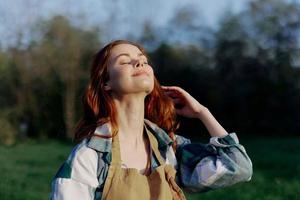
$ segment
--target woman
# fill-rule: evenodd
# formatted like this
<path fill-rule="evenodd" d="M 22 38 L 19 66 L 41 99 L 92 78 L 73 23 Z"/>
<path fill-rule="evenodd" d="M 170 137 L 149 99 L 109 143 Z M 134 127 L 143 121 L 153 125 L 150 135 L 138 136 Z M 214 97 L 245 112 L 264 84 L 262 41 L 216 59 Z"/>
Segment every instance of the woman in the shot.
<path fill-rule="evenodd" d="M 235 133 L 229 133 L 218 123 L 209 110 L 180 87 L 172 86 L 160 86 L 148 61 L 148 57 L 142 47 L 132 42 L 123 40 L 116 40 L 107 45 L 96 54 L 92 67 L 88 86 L 83 97 L 84 115 L 76 127 L 75 138 L 79 143 L 75 146 L 71 154 L 58 171 L 52 182 L 52 188 L 51 199 L 73 200 L 80 199 L 129 199 L 156 199 L 160 200 L 173 199 L 185 199 L 182 189 L 195 192 L 202 192 L 250 180 L 252 175 L 252 164 L 243 146 L 239 142 Z M 193 143 L 188 139 L 174 133 L 179 128 L 176 118 L 176 114 L 191 118 L 197 118 L 203 122 L 211 136 L 209 144 Z"/>

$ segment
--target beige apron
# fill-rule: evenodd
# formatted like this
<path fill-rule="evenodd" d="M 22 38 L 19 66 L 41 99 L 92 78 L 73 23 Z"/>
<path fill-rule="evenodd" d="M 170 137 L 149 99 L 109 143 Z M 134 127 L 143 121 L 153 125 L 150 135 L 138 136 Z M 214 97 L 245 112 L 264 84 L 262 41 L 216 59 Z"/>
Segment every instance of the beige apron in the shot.
<path fill-rule="evenodd" d="M 146 131 L 148 137 L 150 142 L 150 145 L 155 155 L 159 162 L 159 166 L 148 176 L 140 174 L 137 169 L 133 168 L 121 168 L 121 156 L 120 151 L 119 138 L 118 134 L 113 138 L 112 147 L 112 160 L 105 183 L 102 195 L 102 199 L 109 200 L 178 200 L 184 200 L 186 199 L 182 191 L 176 183 L 175 178 L 176 170 L 170 164 L 165 164 L 158 149 L 158 144 L 156 138 L 148 131 Z"/>

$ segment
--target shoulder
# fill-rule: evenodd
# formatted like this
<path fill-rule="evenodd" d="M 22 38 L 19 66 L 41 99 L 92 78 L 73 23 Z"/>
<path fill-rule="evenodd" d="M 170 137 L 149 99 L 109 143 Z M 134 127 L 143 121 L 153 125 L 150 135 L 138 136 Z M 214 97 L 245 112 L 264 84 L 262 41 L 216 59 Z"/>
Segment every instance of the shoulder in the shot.
<path fill-rule="evenodd" d="M 74 146 L 66 161 L 64 162 L 54 177 L 57 178 L 72 179 L 91 186 L 95 187 L 98 185 L 97 176 L 97 171 L 98 155 L 96 151 L 88 146 L 88 139 L 84 139 L 83 141 Z"/>

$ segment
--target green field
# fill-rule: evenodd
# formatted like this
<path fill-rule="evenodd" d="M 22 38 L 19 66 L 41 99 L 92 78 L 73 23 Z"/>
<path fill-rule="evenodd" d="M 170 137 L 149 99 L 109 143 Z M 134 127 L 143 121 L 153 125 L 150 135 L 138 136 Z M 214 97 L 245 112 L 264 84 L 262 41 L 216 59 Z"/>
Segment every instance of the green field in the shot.
<path fill-rule="evenodd" d="M 240 140 L 246 149 L 253 162 L 254 168 L 254 174 L 251 181 L 246 183 L 240 183 L 228 188 L 211 191 L 206 193 L 192 194 L 194 195 L 187 194 L 187 198 L 191 200 L 199 199 L 204 200 L 229 199 L 256 200 L 260 199 L 269 200 L 285 199 L 292 200 L 300 199 L 300 156 L 298 152 L 300 148 L 300 138 L 294 139 L 287 139 L 261 138 L 259 139 L 248 139 Z M 6 147 L 0 146 L 0 200 L 34 200 L 49 199 L 50 187 L 50 183 L 51 179 L 60 165 L 66 158 L 72 147 L 72 145 L 50 140 L 42 141 L 29 141 L 18 144 L 13 147 Z"/>

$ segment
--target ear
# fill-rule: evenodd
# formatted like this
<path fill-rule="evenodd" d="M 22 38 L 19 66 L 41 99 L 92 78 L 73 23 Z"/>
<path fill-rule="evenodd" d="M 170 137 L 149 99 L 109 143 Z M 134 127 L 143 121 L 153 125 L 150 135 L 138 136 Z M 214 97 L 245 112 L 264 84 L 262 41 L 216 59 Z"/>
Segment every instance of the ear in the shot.
<path fill-rule="evenodd" d="M 111 88 L 108 84 L 108 83 L 109 82 L 105 83 L 104 87 L 104 91 L 105 89 L 106 91 L 111 90 Z"/>

